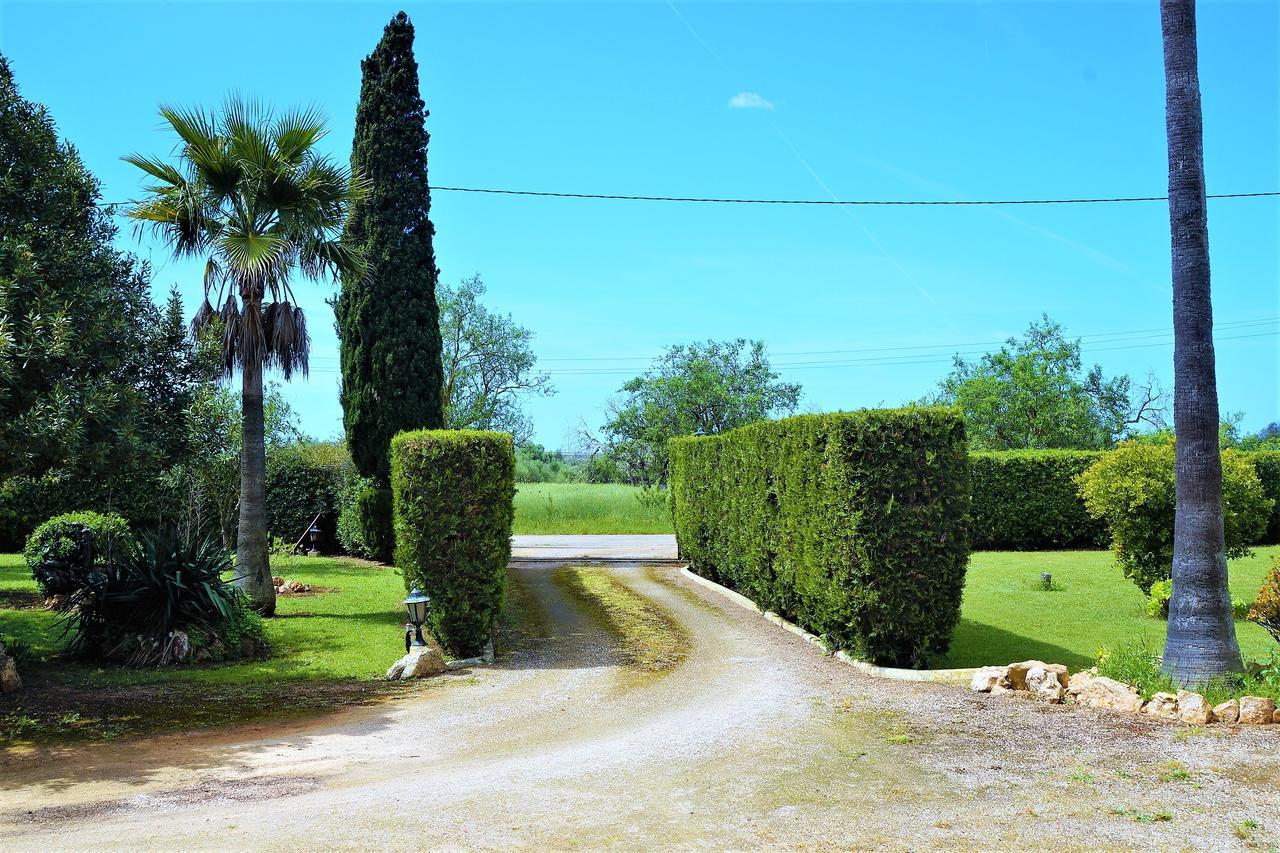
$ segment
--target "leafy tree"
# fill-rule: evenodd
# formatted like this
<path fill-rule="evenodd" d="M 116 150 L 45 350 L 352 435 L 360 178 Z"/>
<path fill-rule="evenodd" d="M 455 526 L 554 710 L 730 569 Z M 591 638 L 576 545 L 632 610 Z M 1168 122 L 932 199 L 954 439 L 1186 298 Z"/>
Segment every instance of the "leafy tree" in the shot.
<path fill-rule="evenodd" d="M 434 229 L 429 217 L 426 116 L 413 51 L 414 27 L 402 11 L 385 27 L 382 39 L 361 65 L 363 75 L 351 162 L 353 169 L 368 178 L 369 193 L 353 205 L 343 239 L 364 252 L 370 267 L 367 275 L 345 275 L 335 307 L 340 344 L 344 426 L 355 464 L 362 474 L 388 484 L 390 439 L 401 430 L 439 428 L 445 423 L 438 306 L 435 292 L 438 275 L 432 244 Z"/>
<path fill-rule="evenodd" d="M 1129 377 L 1104 378 L 1100 365 L 1083 372 L 1079 339 L 1067 339 L 1062 326 L 1044 315 L 1041 323 L 1032 322 L 1022 338 L 1010 338 L 999 352 L 986 354 L 974 363 L 956 355 L 953 370 L 940 381 L 938 392 L 922 401 L 932 404 L 958 406 L 964 413 L 972 448 L 982 450 L 1039 449 L 1106 449 L 1140 424 L 1163 426 L 1164 396 L 1152 378 L 1133 394 Z"/>
<path fill-rule="evenodd" d="M 1224 532 L 1218 402 L 1213 335 L 1205 180 L 1203 165 L 1203 127 L 1199 83 L 1194 0 L 1160 0 L 1165 75 L 1174 332 L 1174 427 L 1176 434 L 1176 509 L 1172 558 L 1172 590 L 1162 668 L 1178 685 L 1199 684 L 1244 668 L 1235 631 L 1228 579 Z"/>
<path fill-rule="evenodd" d="M 193 388 L 187 344 L 182 334 L 181 305 L 174 295 L 162 312 L 150 299 L 147 267 L 112 247 L 117 230 L 99 206 L 100 188 L 70 144 L 59 141 L 53 121 L 44 108 L 21 98 L 7 61 L 0 56 L 0 505 L 0 536 L 10 548 L 48 515 L 88 506 L 121 512 L 135 522 L 154 521 L 163 507 L 157 486 L 162 470 L 183 454 L 182 429 L 174 430 Z"/>
<path fill-rule="evenodd" d="M 169 242 L 176 256 L 206 257 L 205 298 L 192 323 L 196 332 L 218 323 L 222 329 L 221 364 L 228 377 L 238 368 L 241 374 L 242 437 L 236 583 L 249 595 L 255 609 L 268 615 L 275 611 L 275 594 L 269 566 L 266 516 L 263 375 L 268 368 L 279 368 L 287 381 L 295 370 L 307 371 L 309 342 L 305 319 L 291 292 L 290 277 L 296 270 L 311 278 L 327 275 L 358 275 L 364 266 L 361 254 L 338 238 L 351 205 L 363 192 L 363 181 L 314 150 L 326 126 L 312 111 L 288 112 L 278 116 L 234 97 L 227 100 L 221 114 L 163 106 L 159 112 L 179 139 L 177 165 L 138 154 L 124 158 L 154 180 L 145 190 L 150 197 L 128 210 L 130 216 L 150 225 Z M 209 297 L 221 305 L 216 313 Z"/>
<path fill-rule="evenodd" d="M 487 289 L 478 274 L 460 282 L 457 290 L 443 285 L 440 290 L 441 323 L 444 357 L 444 401 L 447 428 L 503 431 L 511 433 L 517 443 L 526 443 L 532 434 L 532 426 L 519 405 L 524 395 L 549 396 L 555 393 L 548 376 L 533 372 L 537 361 L 532 349 L 532 332 L 514 322 L 511 316 L 493 312 L 481 303 Z"/>
<path fill-rule="evenodd" d="M 674 437 L 699 433 L 716 434 L 759 420 L 794 413 L 801 394 L 800 384 L 783 382 L 771 367 L 762 342 L 741 339 L 670 346 L 644 374 L 623 384 L 620 398 L 609 402 L 602 440 L 583 432 L 584 443 L 613 462 L 627 482 L 652 486 L 666 483 L 668 474 L 668 441 Z"/>

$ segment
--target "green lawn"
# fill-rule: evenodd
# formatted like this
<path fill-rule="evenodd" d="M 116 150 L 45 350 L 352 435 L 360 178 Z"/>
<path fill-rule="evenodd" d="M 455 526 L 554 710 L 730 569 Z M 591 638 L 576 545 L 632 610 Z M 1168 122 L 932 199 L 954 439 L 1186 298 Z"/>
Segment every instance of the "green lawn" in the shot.
<path fill-rule="evenodd" d="M 337 559 L 272 557 L 273 573 L 332 592 L 278 598 L 278 616 L 265 621 L 273 656 L 267 660 L 165 670 L 59 664 L 46 670 L 49 680 L 93 686 L 111 686 L 181 681 L 222 684 L 300 679 L 370 678 L 379 675 L 403 652 L 404 590 L 402 578 L 395 569 Z M 37 655 L 50 655 L 60 647 L 56 614 L 42 609 L 8 609 L 36 601 L 36 587 L 20 554 L 0 555 L 0 632 L 29 642 Z"/>
<path fill-rule="evenodd" d="M 516 534 L 667 534 L 674 532 L 665 492 L 647 494 L 638 487 L 624 485 L 575 483 L 519 483 L 516 489 L 514 530 Z"/>
<path fill-rule="evenodd" d="M 1032 658 L 1067 664 L 1073 668 L 1091 665 L 1099 649 L 1142 640 L 1157 654 L 1163 645 L 1165 622 L 1146 616 L 1142 593 L 1113 566 L 1110 551 L 1066 551 L 1062 552 L 978 552 L 973 555 L 968 569 L 961 621 L 956 630 L 949 655 L 938 666 L 961 667 L 1006 663 Z M 1252 601 L 1280 546 L 1256 547 L 1254 556 L 1229 563 L 1231 595 Z M 1245 658 L 1265 657 L 1278 647 L 1260 626 L 1244 621 L 1236 621 L 1238 638 Z M 1040 573 L 1051 572 L 1056 591 L 1039 590 Z"/>

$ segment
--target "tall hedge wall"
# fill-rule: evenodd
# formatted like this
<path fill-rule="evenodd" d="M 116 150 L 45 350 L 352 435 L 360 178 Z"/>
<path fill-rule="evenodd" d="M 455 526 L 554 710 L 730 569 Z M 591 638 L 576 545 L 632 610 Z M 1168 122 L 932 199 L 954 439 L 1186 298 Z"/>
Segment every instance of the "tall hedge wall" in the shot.
<path fill-rule="evenodd" d="M 500 609 L 510 548 L 514 493 L 514 450 L 511 436 L 505 433 L 462 430 L 424 430 L 397 434 L 391 442 L 391 479 L 395 525 L 396 563 L 403 573 L 407 590 L 415 586 L 430 597 L 429 616 L 432 634 L 449 651 L 461 657 L 479 655 L 490 637 Z"/>
<path fill-rule="evenodd" d="M 1256 451 L 1244 455 L 1253 461 L 1265 495 L 1275 501 L 1268 525 L 1261 544 L 1280 544 L 1280 451 Z"/>
<path fill-rule="evenodd" d="M 337 538 L 337 524 L 343 491 L 347 481 L 356 475 L 344 442 L 305 442 L 275 449 L 268 453 L 266 469 L 266 503 L 269 533 L 292 546 L 319 513 L 317 549 L 326 554 L 339 553 L 343 550 Z"/>
<path fill-rule="evenodd" d="M 1046 450 L 975 452 L 969 456 L 972 494 L 972 543 L 976 550 L 1035 550 L 1077 548 L 1106 548 L 1109 542 L 1106 524 L 1089 517 L 1074 479 L 1100 457 L 1100 451 Z"/>
<path fill-rule="evenodd" d="M 676 439 L 671 443 L 673 512 L 680 551 L 694 571 L 733 588 L 856 655 L 886 665 L 923 666 L 945 653 L 958 618 L 969 550 L 966 521 L 970 502 L 964 420 L 950 409 L 912 408 L 795 417 L 757 423 L 718 436 Z"/>

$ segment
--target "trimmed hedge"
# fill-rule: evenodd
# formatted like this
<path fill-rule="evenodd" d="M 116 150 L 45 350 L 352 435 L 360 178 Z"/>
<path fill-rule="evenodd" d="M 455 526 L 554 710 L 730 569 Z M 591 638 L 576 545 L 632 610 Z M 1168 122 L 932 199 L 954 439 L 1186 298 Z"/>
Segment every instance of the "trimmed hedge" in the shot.
<path fill-rule="evenodd" d="M 511 436 L 505 433 L 463 430 L 424 430 L 397 434 L 390 444 L 396 564 L 404 574 L 406 590 L 416 586 L 430 598 L 429 624 L 434 637 L 451 653 L 464 658 L 480 654 L 489 640 L 501 606 L 514 512 L 514 450 Z"/>
<path fill-rule="evenodd" d="M 1079 548 L 1106 548 L 1110 542 L 1106 524 L 1089 516 L 1074 479 L 1102 456 L 1100 451 L 1046 450 L 1019 451 L 973 452 L 969 457 L 972 504 L 971 536 L 974 550 L 1037 550 Z"/>
<path fill-rule="evenodd" d="M 394 539 L 391 490 L 377 487 L 375 480 L 360 477 L 344 493 L 338 519 L 337 536 L 342 547 L 347 553 L 387 563 L 394 559 Z"/>
<path fill-rule="evenodd" d="M 91 511 L 80 511 L 58 515 L 39 525 L 26 542 L 23 553 L 26 562 L 42 592 L 47 596 L 68 595 L 76 592 L 89 583 L 93 574 L 102 571 L 113 554 L 119 555 L 134 551 L 136 542 L 126 520 L 117 514 L 103 514 Z"/>
<path fill-rule="evenodd" d="M 673 514 L 680 551 L 695 572 L 731 587 L 859 657 L 886 665 L 922 667 L 946 652 L 959 615 L 968 555 L 969 470 L 963 417 L 950 409 L 909 408 L 794 417 L 756 423 L 713 437 L 683 437 L 671 441 Z"/>
<path fill-rule="evenodd" d="M 1264 494 L 1274 502 L 1266 531 L 1258 544 L 1280 544 L 1280 451 L 1256 451 L 1243 454 L 1254 463 Z"/>
<path fill-rule="evenodd" d="M 266 470 L 266 506 L 269 533 L 289 546 L 293 545 L 319 513 L 317 549 L 326 554 L 341 553 L 337 534 L 338 513 L 341 505 L 340 497 L 348 480 L 356 475 L 344 442 L 306 442 L 277 448 L 268 454 Z"/>

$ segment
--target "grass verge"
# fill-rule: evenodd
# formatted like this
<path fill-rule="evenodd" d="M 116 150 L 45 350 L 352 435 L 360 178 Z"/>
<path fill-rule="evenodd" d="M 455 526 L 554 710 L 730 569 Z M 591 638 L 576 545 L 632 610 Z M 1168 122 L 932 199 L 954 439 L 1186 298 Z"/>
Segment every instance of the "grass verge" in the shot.
<path fill-rule="evenodd" d="M 647 492 L 635 486 L 610 484 L 566 483 L 519 483 L 515 499 L 514 533 L 522 534 L 671 534 L 673 527 L 665 492 Z"/>
<path fill-rule="evenodd" d="M 666 672 L 678 665 L 688 654 L 689 639 L 685 631 L 666 611 L 611 576 L 605 570 L 588 566 L 567 566 L 556 569 L 552 579 L 571 595 L 586 603 L 592 612 L 604 622 L 608 630 L 619 638 L 619 653 L 629 667 L 652 673 Z"/>

